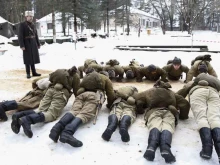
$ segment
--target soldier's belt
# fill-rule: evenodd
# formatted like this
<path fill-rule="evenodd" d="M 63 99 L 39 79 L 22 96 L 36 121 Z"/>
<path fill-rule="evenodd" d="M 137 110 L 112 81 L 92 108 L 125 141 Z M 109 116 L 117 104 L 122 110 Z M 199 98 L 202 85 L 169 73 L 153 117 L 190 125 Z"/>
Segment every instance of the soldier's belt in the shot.
<path fill-rule="evenodd" d="M 35 38 L 35 36 L 26 36 L 25 39 Z"/>

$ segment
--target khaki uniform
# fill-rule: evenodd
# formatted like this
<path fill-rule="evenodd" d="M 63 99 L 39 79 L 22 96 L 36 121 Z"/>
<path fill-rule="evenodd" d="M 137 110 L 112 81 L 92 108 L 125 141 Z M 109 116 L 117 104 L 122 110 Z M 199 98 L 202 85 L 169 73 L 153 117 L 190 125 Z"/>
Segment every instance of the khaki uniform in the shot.
<path fill-rule="evenodd" d="M 146 77 L 146 80 L 155 81 L 156 81 L 161 78 L 161 80 L 166 82 L 167 81 L 166 77 L 166 73 L 165 70 L 162 69 L 158 67 L 156 67 L 156 73 L 152 74 L 152 73 L 148 71 L 147 67 L 140 67 L 138 68 L 134 68 L 135 72 L 136 76 L 137 74 L 136 80 L 138 81 L 142 81 L 142 78 L 145 77 Z"/>
<path fill-rule="evenodd" d="M 98 73 L 94 71 L 94 72 L 87 74 L 83 79 L 83 80 L 80 85 L 80 89 L 77 91 L 78 95 L 75 100 L 73 104 L 72 108 L 70 112 L 71 113 L 76 117 L 80 118 L 84 124 L 85 123 L 89 121 L 89 120 L 95 116 L 98 106 L 101 107 L 105 100 L 105 97 L 104 92 L 106 92 L 107 98 L 107 105 L 109 108 L 112 104 L 115 98 L 115 96 L 113 88 L 112 83 L 109 78 L 104 75 Z"/>
<path fill-rule="evenodd" d="M 207 65 L 208 71 L 207 71 L 209 75 L 211 75 L 215 77 L 217 77 L 217 75 L 214 69 L 211 64 L 207 61 L 198 60 L 194 62 L 193 67 L 192 65 L 188 73 L 187 74 L 186 82 L 188 82 L 192 80 L 194 78 L 192 77 L 197 77 L 200 73 L 198 69 L 199 64 L 203 63 Z"/>
<path fill-rule="evenodd" d="M 125 74 L 128 70 L 132 70 L 134 74 L 134 78 L 135 77 L 137 76 L 135 70 L 135 68 L 140 68 L 141 67 L 139 63 L 140 62 L 138 62 L 134 60 L 132 60 L 128 66 L 123 66 L 124 72 Z"/>
<path fill-rule="evenodd" d="M 187 74 L 189 70 L 189 68 L 187 66 L 183 65 L 182 64 L 178 70 L 176 70 L 173 66 L 173 64 L 170 64 L 165 66 L 164 65 L 163 70 L 164 70 L 166 71 L 168 79 L 173 80 L 179 80 L 182 76 L 182 74 L 183 72 Z"/>
<path fill-rule="evenodd" d="M 18 101 L 17 102 L 17 106 L 18 104 L 17 110 L 20 111 L 32 109 L 37 108 L 39 106 L 40 102 L 43 98 L 46 92 L 47 88 L 45 89 L 40 89 L 37 85 L 37 81 L 40 80 L 45 79 L 43 78 L 49 77 L 47 76 L 45 77 L 40 77 L 36 79 L 33 80 L 32 83 L 33 90 L 27 93 L 23 98 Z"/>
<path fill-rule="evenodd" d="M 109 70 L 113 70 L 115 73 L 115 77 L 118 77 L 123 78 L 124 71 L 123 67 L 118 64 L 120 64 L 117 60 L 111 59 L 113 60 L 108 60 L 110 61 L 106 62 L 106 66 L 104 66 L 103 70 L 108 72 Z"/>
<path fill-rule="evenodd" d="M 95 71 L 99 72 L 103 70 L 103 67 L 96 62 L 97 61 L 92 59 L 88 59 L 84 62 L 84 66 L 79 66 L 78 69 L 80 73 L 80 78 L 83 78 L 83 71 L 84 73 L 86 69 L 90 67 L 95 69 Z"/>
<path fill-rule="evenodd" d="M 182 119 L 187 119 L 188 117 L 189 108 L 190 108 L 188 101 L 181 96 L 176 94 L 172 91 L 164 88 L 152 88 L 143 92 L 139 93 L 135 96 L 135 99 L 137 103 L 138 108 L 140 108 L 140 105 L 146 104 L 147 110 L 146 108 L 145 116 L 146 124 L 149 130 L 156 128 L 160 131 L 167 130 L 171 132 L 172 133 L 174 133 L 175 127 L 175 117 L 177 117 L 179 112 Z M 177 111 L 178 108 L 180 112 Z"/>
<path fill-rule="evenodd" d="M 135 88 L 130 86 L 125 86 L 127 87 L 122 87 L 118 90 L 116 90 L 116 95 L 117 99 L 115 100 L 111 109 L 110 115 L 115 114 L 117 117 L 119 122 L 122 118 L 123 118 L 123 116 L 127 115 L 131 117 L 131 123 L 133 123 L 135 121 L 136 117 L 136 107 L 134 98 L 131 96 L 133 96 L 135 92 Z"/>
<path fill-rule="evenodd" d="M 187 83 L 184 87 L 184 89 L 179 90 L 178 93 L 183 95 L 184 97 L 188 94 L 189 94 L 189 98 L 192 111 L 198 125 L 199 130 L 200 129 L 204 127 L 210 128 L 213 129 L 217 127 L 220 127 L 220 102 L 219 95 L 220 85 L 220 81 L 216 78 L 213 76 L 203 73 L 201 73 L 201 74 L 197 76 L 193 83 L 191 82 Z"/>
<path fill-rule="evenodd" d="M 69 75 L 68 71 L 64 69 L 58 69 L 50 75 L 50 80 L 52 84 L 50 86 L 41 102 L 38 110 L 35 110 L 36 113 L 42 112 L 44 114 L 45 118 L 45 122 L 50 122 L 56 120 L 60 115 L 63 109 L 66 105 L 72 93 L 71 92 L 72 88 L 75 96 L 76 96 L 77 92 L 78 88 L 79 90 L 80 78 L 79 76 L 76 72 L 73 76 Z"/>

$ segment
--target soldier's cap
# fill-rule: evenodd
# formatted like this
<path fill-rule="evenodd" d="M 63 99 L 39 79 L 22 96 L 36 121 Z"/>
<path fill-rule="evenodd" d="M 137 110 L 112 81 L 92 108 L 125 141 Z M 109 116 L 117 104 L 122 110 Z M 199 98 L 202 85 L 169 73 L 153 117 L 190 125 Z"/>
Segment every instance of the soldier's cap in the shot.
<path fill-rule="evenodd" d="M 132 70 L 128 70 L 126 73 L 126 77 L 129 79 L 135 78 L 134 77 L 134 72 Z"/>
<path fill-rule="evenodd" d="M 200 73 L 206 73 L 208 70 L 207 66 L 204 64 L 199 64 L 198 69 Z"/>
<path fill-rule="evenodd" d="M 34 14 L 32 11 L 25 11 L 25 17 L 30 16 L 32 16 L 33 18 Z"/>
<path fill-rule="evenodd" d="M 74 66 L 67 71 L 71 74 L 72 74 L 76 72 L 77 70 L 76 66 Z"/>
<path fill-rule="evenodd" d="M 153 72 L 156 71 L 156 66 L 152 64 L 148 66 L 147 69 L 149 72 Z"/>
<path fill-rule="evenodd" d="M 115 78 L 115 71 L 111 69 L 112 70 L 108 70 L 109 78 Z"/>
<path fill-rule="evenodd" d="M 172 62 L 174 65 L 180 65 L 181 64 L 181 60 L 182 59 L 175 57 Z"/>
<path fill-rule="evenodd" d="M 91 72 L 95 71 L 95 69 L 91 67 L 90 67 L 86 69 L 85 72 L 86 74 L 93 73 Z"/>
<path fill-rule="evenodd" d="M 104 75 L 108 77 L 109 77 L 109 73 L 106 71 L 100 71 L 99 73 Z"/>

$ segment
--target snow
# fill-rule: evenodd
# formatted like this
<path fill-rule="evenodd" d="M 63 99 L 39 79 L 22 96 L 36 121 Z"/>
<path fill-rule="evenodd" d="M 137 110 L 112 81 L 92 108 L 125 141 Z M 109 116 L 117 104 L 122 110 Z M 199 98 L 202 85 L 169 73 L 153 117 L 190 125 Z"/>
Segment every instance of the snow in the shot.
<path fill-rule="evenodd" d="M 1 161 L 6 165 L 14 164 L 19 165 L 27 164 L 28 165 L 62 164 L 69 165 L 75 164 L 79 165 L 83 164 L 94 165 L 112 164 L 119 165 L 138 165 L 147 164 L 158 165 L 165 164 L 164 160 L 157 149 L 155 160 L 150 162 L 143 158 L 147 145 L 149 131 L 148 130 L 143 119 L 143 115 L 139 115 L 136 121 L 129 129 L 131 141 L 127 143 L 123 143 L 120 138 L 119 130 L 117 129 L 109 142 L 102 140 L 101 136 L 107 125 L 107 120 L 109 112 L 104 103 L 99 113 L 96 125 L 92 125 L 92 121 L 80 127 L 74 136 L 83 142 L 83 147 L 79 148 L 74 148 L 66 144 L 60 142 L 56 143 L 50 140 L 48 136 L 51 128 L 57 121 L 32 125 L 34 136 L 30 139 L 25 136 L 22 129 L 18 135 L 14 134 L 11 130 L 10 125 L 12 112 L 8 113 L 9 121 L 0 123 L 0 149 Z M 121 65 L 128 65 L 130 60 L 135 59 L 145 65 L 154 64 L 160 67 L 164 66 L 168 60 L 172 59 L 176 56 L 182 59 L 182 63 L 190 67 L 191 60 L 197 56 L 206 54 L 208 53 L 184 52 L 171 52 L 121 51 L 113 48 L 117 45 L 136 45 L 140 44 L 145 45 L 149 44 L 154 45 L 182 44 L 191 45 L 192 41 L 192 37 L 171 37 L 172 32 L 164 36 L 160 34 L 156 35 L 148 35 L 142 31 L 140 39 L 135 32 L 130 36 L 119 36 L 112 38 L 103 39 L 97 38 L 88 38 L 88 42 L 78 42 L 75 49 L 75 43 L 54 44 L 41 46 L 40 50 L 40 55 L 41 63 L 36 65 L 36 68 L 45 75 L 58 68 L 69 68 L 74 65 L 78 66 L 83 65 L 84 61 L 89 58 L 96 59 L 99 63 L 103 61 L 105 62 L 110 59 L 118 59 Z M 24 65 L 20 48 L 7 44 L 3 45 L 9 50 L 4 55 L 0 56 L 0 100 L 8 100 L 20 98 L 31 89 L 31 80 L 27 80 L 25 77 Z M 211 160 L 204 160 L 200 158 L 199 153 L 202 147 L 195 120 L 190 110 L 190 118 L 185 121 L 180 121 L 173 136 L 172 146 L 171 150 L 176 157 L 177 162 L 173 165 L 218 165 L 218 158 L 214 149 Z M 193 39 L 199 39 L 215 41 L 220 41 L 219 34 L 212 32 L 194 32 Z M 125 85 L 134 85 L 141 91 L 145 90 L 152 87 L 153 83 L 148 81 L 141 83 L 132 82 L 120 83 L 113 83 L 115 89 Z M 219 54 L 211 53 L 212 57 L 211 63 L 220 77 Z M 220 43 L 202 42 L 196 41 L 192 43 L 197 44 L 208 45 L 210 50 L 219 50 Z M 171 82 L 174 91 L 176 91 L 184 85 L 183 81 L 186 76 L 178 82 Z M 70 109 L 74 100 L 73 95 L 64 109 L 62 116 Z M 92 44 L 93 48 L 84 48 Z M 175 33 L 175 35 L 181 35 L 181 33 Z"/>

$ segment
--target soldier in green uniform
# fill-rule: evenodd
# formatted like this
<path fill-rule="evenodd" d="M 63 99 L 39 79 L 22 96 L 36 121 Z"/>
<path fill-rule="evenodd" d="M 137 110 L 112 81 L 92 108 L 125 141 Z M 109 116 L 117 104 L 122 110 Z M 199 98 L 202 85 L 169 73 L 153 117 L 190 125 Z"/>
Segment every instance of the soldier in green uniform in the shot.
<path fill-rule="evenodd" d="M 123 66 L 124 72 L 126 76 L 127 79 L 131 79 L 136 78 L 137 74 L 136 76 L 134 69 L 135 70 L 134 68 L 138 68 L 143 67 L 143 64 L 140 65 L 139 62 L 134 59 L 133 58 L 131 62 L 130 60 L 130 64 L 127 66 Z"/>
<path fill-rule="evenodd" d="M 200 156 L 205 159 L 211 159 L 213 147 L 213 141 L 214 143 L 215 149 L 218 156 L 220 163 L 220 101 L 219 97 L 220 85 L 220 80 L 213 76 L 204 73 L 200 73 L 194 80 L 189 82 L 181 89 L 177 92 L 179 94 L 185 97 L 189 94 L 189 98 L 192 111 L 197 124 L 202 144 L 202 149 L 200 153 Z"/>
<path fill-rule="evenodd" d="M 55 142 L 59 141 L 63 143 L 66 143 L 74 147 L 80 147 L 84 144 L 82 142 L 76 139 L 73 135 L 82 123 L 86 123 L 93 118 L 98 115 L 98 110 L 102 108 L 101 107 L 105 100 L 105 92 L 107 96 L 107 107 L 110 108 L 115 98 L 115 94 L 113 88 L 112 83 L 109 78 L 105 75 L 98 73 L 89 67 L 86 72 L 87 72 L 87 74 L 83 79 L 80 85 L 80 88 L 77 93 L 77 96 L 69 113 L 67 113 L 61 118 L 59 122 L 54 125 L 50 132 L 49 137 Z"/>
<path fill-rule="evenodd" d="M 131 86 L 124 86 L 126 87 L 122 87 L 117 90 L 115 90 L 116 95 L 116 99 L 113 103 L 110 109 L 111 109 L 110 116 L 109 114 L 108 121 L 108 125 L 106 129 L 102 135 L 102 138 L 107 141 L 109 141 L 113 133 L 116 129 L 119 124 L 119 132 L 121 136 L 121 140 L 124 142 L 126 142 L 130 141 L 130 137 L 128 131 L 128 127 L 135 121 L 136 117 L 136 109 L 135 100 L 133 97 L 138 91 L 135 87 Z"/>
<path fill-rule="evenodd" d="M 15 113 L 12 117 L 12 129 L 15 134 L 19 133 L 20 129 L 21 125 L 22 126 L 25 134 L 26 135 L 30 138 L 34 135 L 31 129 L 31 124 L 35 124 L 41 122 L 51 122 L 57 119 L 60 115 L 63 109 L 66 105 L 72 93 L 72 89 L 75 96 L 79 87 L 80 82 L 80 78 L 77 72 L 77 68 L 74 66 L 68 70 L 64 69 L 59 69 L 54 72 L 50 74 L 49 79 L 51 83 L 37 110 L 31 110 L 28 115 L 19 112 Z"/>
<path fill-rule="evenodd" d="M 80 74 L 80 78 L 83 78 L 83 72 L 85 72 L 87 68 L 90 68 L 88 67 L 96 69 L 94 70 L 98 72 L 99 72 L 103 70 L 103 66 L 98 64 L 96 60 L 92 59 L 87 59 L 86 61 L 85 59 L 84 66 L 79 66 L 78 69 Z"/>
<path fill-rule="evenodd" d="M 104 66 L 103 70 L 108 72 L 109 73 L 109 77 L 111 80 L 115 78 L 116 78 L 116 81 L 121 82 L 123 78 L 124 71 L 123 67 L 118 64 L 120 64 L 116 59 L 113 59 L 109 60 L 107 63 L 106 61 L 106 66 Z"/>
<path fill-rule="evenodd" d="M 189 70 L 190 69 L 186 66 L 182 64 L 181 63 L 181 59 L 176 57 L 171 61 L 173 62 L 163 67 L 162 69 L 166 71 L 168 79 L 173 80 L 180 80 L 178 79 L 182 78 L 182 73 L 185 72 L 186 74 L 186 76 Z"/>
<path fill-rule="evenodd" d="M 138 82 L 142 82 L 142 78 L 144 77 L 147 79 L 145 80 L 156 81 L 160 79 L 165 82 L 169 81 L 166 78 L 166 74 L 165 70 L 162 69 L 152 64 L 150 65 L 145 67 L 135 68 L 135 74 L 137 75 L 136 80 Z"/>
<path fill-rule="evenodd" d="M 188 101 L 181 96 L 175 93 L 171 90 L 168 89 L 171 88 L 170 83 L 165 83 L 161 81 L 157 81 L 153 88 L 147 90 L 138 94 L 134 96 L 136 101 L 138 111 L 142 111 L 143 107 L 147 107 L 145 114 L 146 125 L 150 131 L 148 141 L 148 147 L 143 157 L 150 161 L 153 161 L 155 157 L 155 152 L 158 146 L 160 146 L 160 151 L 161 155 L 165 160 L 166 163 L 172 163 L 176 161 L 176 160 L 170 149 L 171 148 L 172 136 L 175 130 L 175 122 L 178 118 L 183 119 L 187 119 L 190 107 Z M 178 109 L 180 112 L 179 114 Z"/>
<path fill-rule="evenodd" d="M 43 77 L 38 78 L 33 80 L 32 82 L 32 86 L 33 90 L 29 91 L 25 96 L 18 101 L 14 100 L 1 102 L 0 105 L 0 120 L 5 121 L 7 121 L 8 118 L 5 112 L 8 111 L 12 110 L 23 111 L 20 113 L 27 113 L 27 111 L 25 110 L 33 109 L 38 107 L 48 87 L 50 82 L 47 75 L 47 78 Z"/>
<path fill-rule="evenodd" d="M 210 55 L 205 55 L 203 56 L 199 56 L 194 60 L 193 60 L 191 64 L 192 64 L 192 65 L 188 73 L 187 72 L 187 76 L 186 83 L 187 83 L 193 79 L 193 77 L 196 77 L 201 73 L 199 69 L 200 69 L 201 66 L 206 66 L 207 70 L 207 72 L 208 74 L 213 76 L 216 77 L 217 77 L 217 75 L 214 69 L 210 63 L 211 59 Z"/>

